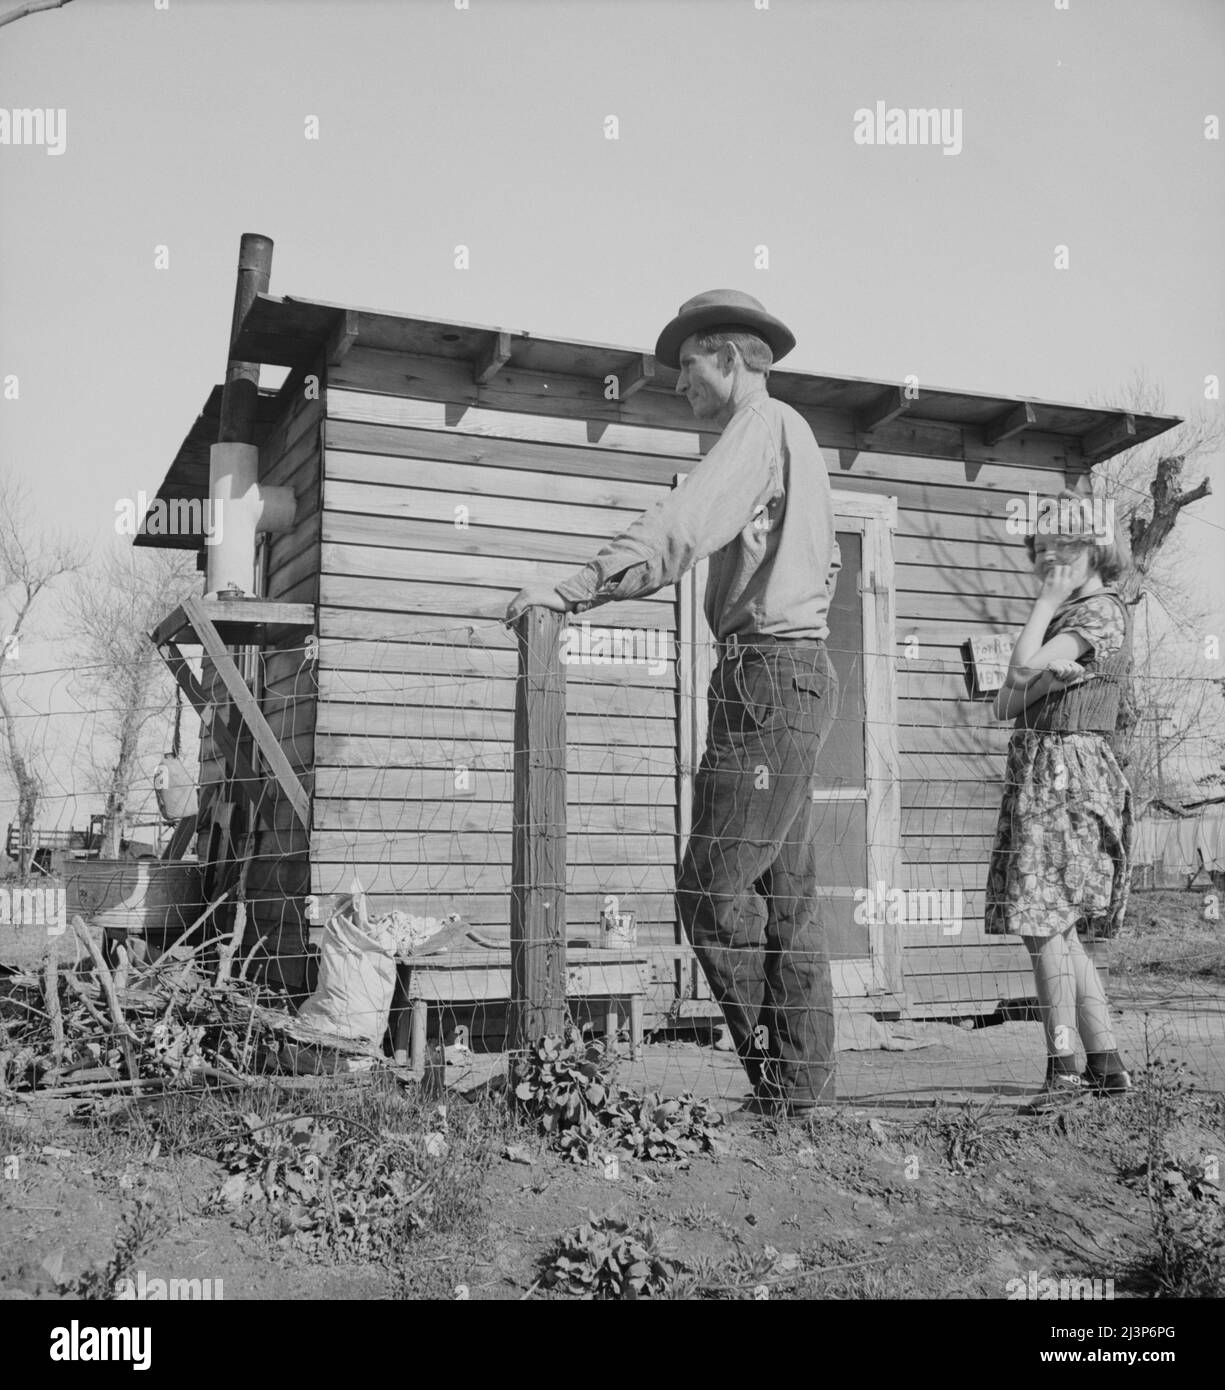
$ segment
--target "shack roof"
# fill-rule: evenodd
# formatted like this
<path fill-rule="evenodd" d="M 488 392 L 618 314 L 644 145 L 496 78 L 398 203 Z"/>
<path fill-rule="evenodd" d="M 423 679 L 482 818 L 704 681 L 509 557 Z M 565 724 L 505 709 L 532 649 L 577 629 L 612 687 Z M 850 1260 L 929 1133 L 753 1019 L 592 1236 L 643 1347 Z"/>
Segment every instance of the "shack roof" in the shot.
<path fill-rule="evenodd" d="M 467 403 L 478 406 L 503 373 L 590 383 L 593 389 L 583 411 L 595 419 L 623 420 L 631 391 L 649 395 L 662 423 L 699 433 L 699 426 L 674 392 L 678 374 L 641 350 L 328 303 L 260 293 L 253 302 L 231 347 L 232 359 L 292 369 L 280 391 L 260 391 L 254 443 L 263 443 L 280 416 L 285 391 L 301 386 L 295 375 L 310 369 L 323 350 L 334 363 L 356 347 L 471 363 L 472 381 Z M 971 465 L 1003 457 L 1000 450 L 1021 437 L 1063 454 L 1070 470 L 1092 466 L 1182 423 L 1180 417 L 925 386 L 911 392 L 897 382 L 771 369 L 769 393 L 817 419 L 820 442 L 867 452 L 901 453 L 962 460 Z M 179 449 L 156 495 L 163 503 L 207 497 L 210 447 L 219 438 L 221 386 L 215 386 Z M 142 534 L 134 544 L 199 549 L 203 536 Z M 605 400 L 602 383 L 612 374 L 624 383 L 621 400 Z"/>

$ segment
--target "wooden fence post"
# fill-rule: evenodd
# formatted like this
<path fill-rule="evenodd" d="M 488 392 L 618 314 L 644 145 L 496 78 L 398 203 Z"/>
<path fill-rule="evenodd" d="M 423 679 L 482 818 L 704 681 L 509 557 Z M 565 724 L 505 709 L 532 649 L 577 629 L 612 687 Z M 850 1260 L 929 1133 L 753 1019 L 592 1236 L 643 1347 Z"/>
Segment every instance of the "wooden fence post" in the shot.
<path fill-rule="evenodd" d="M 508 1048 L 520 1052 L 548 1034 L 561 1035 L 565 1011 L 566 949 L 566 744 L 565 681 L 560 658 L 560 636 L 564 614 L 538 606 L 527 609 L 515 623 L 519 655 L 514 722 L 512 865 L 510 938 L 511 944 L 512 999 L 508 1022 Z"/>

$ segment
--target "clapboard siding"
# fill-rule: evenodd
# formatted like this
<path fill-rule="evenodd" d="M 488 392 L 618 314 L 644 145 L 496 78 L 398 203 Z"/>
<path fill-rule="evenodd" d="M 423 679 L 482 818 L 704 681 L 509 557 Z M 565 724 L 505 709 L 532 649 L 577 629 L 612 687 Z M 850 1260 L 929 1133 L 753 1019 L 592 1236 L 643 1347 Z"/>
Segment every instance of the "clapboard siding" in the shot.
<path fill-rule="evenodd" d="M 323 492 L 317 751 L 323 774 L 317 782 L 311 838 L 311 890 L 323 901 L 342 891 L 354 865 L 373 902 L 415 903 L 422 912 L 460 911 L 495 935 L 509 930 L 513 716 L 519 668 L 513 635 L 498 621 L 511 595 L 529 581 L 562 579 L 672 487 L 679 460 L 642 451 L 657 435 L 640 429 L 627 439 L 635 451 L 526 441 L 471 441 L 437 428 L 393 428 L 328 419 Z M 678 851 L 675 591 L 670 588 L 637 603 L 605 606 L 584 619 L 593 626 L 652 629 L 663 646 L 638 649 L 655 659 L 616 665 L 574 664 L 567 671 L 568 920 L 596 927 L 603 894 L 616 893 L 637 917 L 640 943 L 658 953 L 675 947 L 674 875 Z M 455 793 L 456 767 L 467 768 L 465 794 Z M 390 625 L 370 621 L 379 610 L 396 613 Z M 357 628 L 347 619 L 356 609 L 365 621 Z"/>
<path fill-rule="evenodd" d="M 260 482 L 292 487 L 297 501 L 294 527 L 285 534 L 270 537 L 267 552 L 264 596 L 275 601 L 316 603 L 319 596 L 319 541 L 322 464 L 323 403 L 319 392 L 308 394 L 300 380 L 293 388 L 286 413 L 260 449 Z M 251 907 L 245 950 L 265 934 L 274 942 L 278 977 L 292 990 L 300 987 L 305 978 L 306 927 L 299 898 L 283 893 L 275 876 L 287 862 L 299 864 L 304 872 L 309 860 L 308 832 L 293 822 L 295 829 L 261 829 L 256 838 L 256 859 L 248 878 Z M 314 676 L 305 654 L 303 635 L 287 635 L 262 649 L 261 708 L 309 796 L 313 790 L 314 755 L 310 741 L 316 696 Z M 274 820 L 290 811 L 282 797 L 271 810 Z M 311 369 L 317 374 L 324 368 L 321 359 Z"/>
<path fill-rule="evenodd" d="M 500 618 L 512 593 L 530 581 L 558 582 L 695 467 L 715 437 L 697 429 L 684 402 L 652 388 L 611 404 L 593 380 L 506 369 L 478 387 L 467 363 L 358 346 L 328 369 L 324 403 L 297 398 L 264 447 L 262 477 L 294 486 L 300 507 L 294 529 L 268 545 L 268 596 L 318 604 L 317 643 L 286 642 L 264 654 L 262 707 L 295 766 L 313 774 L 312 825 L 305 832 L 280 802 L 250 880 L 260 923 L 290 919 L 289 943 L 299 942 L 306 894 L 326 905 L 358 874 L 375 910 L 458 911 L 494 932 L 508 923 L 516 649 Z M 892 422 L 888 438 L 914 442 L 916 453 L 859 453 L 833 412 L 800 409 L 818 433 L 835 490 L 894 497 L 894 639 L 885 655 L 896 661 L 901 823 L 869 827 L 876 843 L 899 845 L 908 888 L 954 888 L 962 894 L 960 932 L 908 924 L 902 935 L 915 996 L 930 1013 L 944 993 L 955 1012 L 1007 996 L 1026 960 L 1018 946 L 982 936 L 982 891 L 999 802 L 1007 735 L 984 700 L 968 699 L 961 644 L 969 637 L 1020 631 L 1033 596 L 1031 565 L 1007 524 L 1009 499 L 1057 492 L 1070 478 L 1061 442 L 1034 432 L 1002 442 L 992 462 L 937 457 L 942 426 Z M 615 892 L 638 917 L 641 939 L 662 960 L 675 942 L 675 863 L 679 845 L 676 591 L 670 588 L 642 600 L 595 609 L 575 622 L 655 630 L 666 640 L 664 665 L 572 666 L 567 671 L 568 918 L 571 932 L 595 926 L 603 893 Z"/>

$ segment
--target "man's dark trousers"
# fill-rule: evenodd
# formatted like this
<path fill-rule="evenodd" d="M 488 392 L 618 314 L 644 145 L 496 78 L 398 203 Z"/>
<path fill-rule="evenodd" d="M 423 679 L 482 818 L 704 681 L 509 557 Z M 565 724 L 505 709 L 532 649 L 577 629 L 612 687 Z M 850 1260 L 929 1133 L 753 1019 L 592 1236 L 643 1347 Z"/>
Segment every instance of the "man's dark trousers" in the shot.
<path fill-rule="evenodd" d="M 811 794 L 819 752 L 837 711 L 838 683 L 823 642 L 794 640 L 726 650 L 714 672 L 708 697 L 708 741 L 695 783 L 692 827 L 677 889 L 681 921 L 725 1017 L 737 1051 L 759 1097 L 802 1105 L 835 1098 L 835 1039 L 831 977 L 816 884 L 815 809 Z"/>

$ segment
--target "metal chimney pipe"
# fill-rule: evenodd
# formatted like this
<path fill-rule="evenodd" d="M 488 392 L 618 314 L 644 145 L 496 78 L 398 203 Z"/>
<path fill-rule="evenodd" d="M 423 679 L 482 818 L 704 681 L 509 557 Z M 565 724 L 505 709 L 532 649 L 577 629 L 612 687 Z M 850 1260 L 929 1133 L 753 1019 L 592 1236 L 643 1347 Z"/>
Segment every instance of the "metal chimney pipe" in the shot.
<path fill-rule="evenodd" d="M 211 447 L 209 497 L 214 530 L 213 543 L 206 547 L 206 596 L 235 591 L 247 596 L 255 595 L 255 544 L 257 532 L 283 532 L 292 528 L 297 503 L 291 487 L 259 485 L 259 449 L 255 439 L 258 406 L 259 364 L 240 361 L 230 355 L 223 389 L 218 442 Z M 274 242 L 268 237 L 250 233 L 242 235 L 230 339 L 231 352 L 239 330 L 257 295 L 268 291 Z"/>
<path fill-rule="evenodd" d="M 259 365 L 237 361 L 227 351 L 227 368 L 221 406 L 219 442 L 253 443 L 258 399 Z M 274 243 L 272 239 L 260 234 L 246 233 L 241 237 L 236 287 L 228 350 L 232 347 L 242 323 L 257 295 L 269 290 Z"/>

